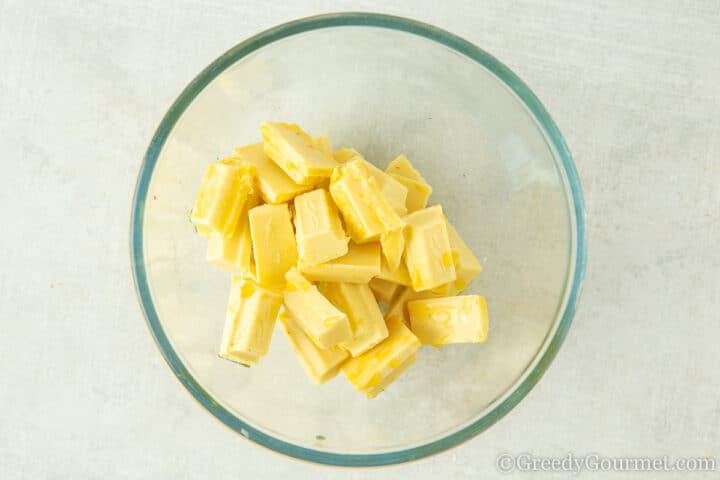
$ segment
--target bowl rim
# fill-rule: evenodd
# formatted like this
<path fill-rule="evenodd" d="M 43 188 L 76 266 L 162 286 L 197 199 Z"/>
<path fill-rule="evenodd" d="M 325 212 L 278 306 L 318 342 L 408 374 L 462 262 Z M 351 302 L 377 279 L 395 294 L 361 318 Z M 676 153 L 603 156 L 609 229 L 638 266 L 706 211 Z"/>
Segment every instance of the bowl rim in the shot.
<path fill-rule="evenodd" d="M 505 65 L 470 42 L 437 27 L 407 18 L 382 14 L 359 12 L 343 12 L 306 17 L 272 27 L 238 44 L 220 56 L 192 80 L 167 111 L 152 138 L 141 165 L 132 202 L 130 225 L 130 258 L 135 289 L 140 306 L 154 340 L 173 373 L 194 398 L 222 423 L 253 442 L 285 455 L 316 463 L 339 466 L 381 466 L 417 460 L 443 451 L 458 445 L 483 432 L 514 408 L 536 384 L 554 359 L 570 328 L 582 287 L 585 271 L 587 254 L 584 203 L 580 181 L 569 150 L 558 128 L 534 93 Z M 174 350 L 161 324 L 152 300 L 144 259 L 143 227 L 145 205 L 154 168 L 165 142 L 179 118 L 196 97 L 214 79 L 237 61 L 270 43 L 308 31 L 341 26 L 375 27 L 399 31 L 425 38 L 443 45 L 484 66 L 517 95 L 535 119 L 560 162 L 558 168 L 565 178 L 571 197 L 574 226 L 571 217 L 571 262 L 569 268 L 573 269 L 565 288 L 565 305 L 556 331 L 532 369 L 525 372 L 510 394 L 497 404 L 486 414 L 453 433 L 419 446 L 390 452 L 363 454 L 332 453 L 299 446 L 274 437 L 246 423 L 217 402 L 194 378 Z"/>

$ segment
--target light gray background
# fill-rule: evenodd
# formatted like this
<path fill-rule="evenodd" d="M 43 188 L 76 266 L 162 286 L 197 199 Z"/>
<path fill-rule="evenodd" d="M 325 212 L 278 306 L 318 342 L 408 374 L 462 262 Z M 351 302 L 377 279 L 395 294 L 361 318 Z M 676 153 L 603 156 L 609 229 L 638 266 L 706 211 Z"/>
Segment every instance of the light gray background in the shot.
<path fill-rule="evenodd" d="M 596 452 L 610 456 L 720 456 L 720 253 L 720 1 L 509 2 L 333 2 L 328 0 L 270 3 L 262 1 L 0 1 L 0 153 L 3 263 L 0 272 L 0 474 L 1 478 L 452 478 L 478 478 L 495 475 L 495 457 L 504 452 L 560 456 Z M 400 14 L 435 24 L 470 40 L 501 59 L 529 84 L 557 121 L 573 153 L 585 189 L 589 243 L 588 271 L 580 308 L 565 344 L 543 380 L 513 412 L 477 439 L 430 459 L 390 469 L 351 471 L 318 467 L 285 458 L 250 444 L 212 418 L 179 386 L 154 346 L 138 308 L 130 278 L 127 237 L 130 201 L 141 157 L 159 120 L 179 92 L 210 61 L 244 38 L 284 21 L 324 11 L 363 10 Z M 626 476 L 597 473 L 599 479 Z"/>

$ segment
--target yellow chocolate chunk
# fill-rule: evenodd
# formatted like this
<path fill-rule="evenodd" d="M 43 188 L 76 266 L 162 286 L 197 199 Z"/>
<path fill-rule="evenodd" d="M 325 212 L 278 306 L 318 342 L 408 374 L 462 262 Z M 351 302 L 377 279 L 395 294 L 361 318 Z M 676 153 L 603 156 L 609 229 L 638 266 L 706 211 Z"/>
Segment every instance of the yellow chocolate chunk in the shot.
<path fill-rule="evenodd" d="M 347 315 L 339 310 L 322 295 L 317 288 L 305 279 L 294 267 L 286 275 L 287 285 L 283 295 L 285 308 L 306 334 L 319 348 L 328 349 L 352 339 L 352 331 Z"/>
<path fill-rule="evenodd" d="M 255 171 L 255 166 L 246 163 L 235 164 L 220 162 L 214 162 L 209 165 L 207 169 L 191 215 L 191 220 L 201 234 L 229 236 L 234 232 L 240 215 L 246 203 L 248 194 L 252 188 Z"/>
<path fill-rule="evenodd" d="M 374 178 L 381 193 L 398 215 L 403 216 L 407 213 L 406 202 L 408 193 L 408 189 L 403 184 L 387 173 L 382 171 L 366 160 L 360 153 L 353 149 L 349 148 L 344 148 L 334 152 L 334 157 L 339 164 L 344 164 L 352 160 L 358 159 L 362 161 L 366 168 L 370 176 Z"/>
<path fill-rule="evenodd" d="M 378 302 L 382 302 L 389 305 L 394 297 L 403 287 L 402 285 L 375 277 L 368 284 Z"/>
<path fill-rule="evenodd" d="M 335 151 L 333 155 L 335 160 L 339 164 L 343 164 L 347 162 L 355 157 L 363 157 L 357 150 L 350 148 L 342 148 Z"/>
<path fill-rule="evenodd" d="M 455 286 L 456 281 L 452 281 L 433 288 L 429 290 L 433 293 L 439 296 L 450 296 L 455 295 L 458 293 Z"/>
<path fill-rule="evenodd" d="M 318 189 L 298 196 L 294 202 L 295 211 L 294 218 L 297 242 L 300 260 L 306 264 L 314 265 L 332 260 L 345 255 L 348 251 L 348 240 L 345 235 L 337 209 L 325 190 Z"/>
<path fill-rule="evenodd" d="M 407 302 L 412 300 L 421 299 L 436 298 L 439 296 L 428 289 L 428 291 L 418 292 L 414 291 L 411 287 L 406 287 L 397 292 L 393 298 L 385 315 L 386 322 L 393 318 L 398 318 L 407 325 L 409 325 L 409 319 L 407 309 Z"/>
<path fill-rule="evenodd" d="M 376 181 L 380 191 L 398 215 L 403 216 L 408 213 L 406 204 L 409 191 L 407 187 L 401 182 L 396 179 L 392 176 L 387 174 L 370 163 L 366 161 L 366 165 L 370 174 Z"/>
<path fill-rule="evenodd" d="M 310 136 L 297 125 L 277 122 L 266 122 L 259 128 L 263 137 L 265 153 L 296 183 L 303 185 L 315 185 L 331 175 L 333 170 L 337 165 L 333 157 L 315 144 Z"/>
<path fill-rule="evenodd" d="M 455 294 L 464 290 L 467 286 L 482 270 L 482 266 L 480 262 L 460 236 L 454 227 L 447 221 L 448 235 L 456 272 L 456 279 L 452 290 Z"/>
<path fill-rule="evenodd" d="M 308 265 L 301 262 L 298 266 L 299 270 L 309 279 L 315 281 L 357 283 L 367 283 L 372 278 L 380 274 L 381 266 L 380 244 L 376 243 L 371 243 L 359 245 L 351 241 L 348 245 L 348 254 L 325 263 L 314 265 Z"/>
<path fill-rule="evenodd" d="M 315 146 L 329 156 L 332 157 L 334 156 L 331 144 L 330 138 L 326 135 L 320 135 L 313 138 L 313 142 Z"/>
<path fill-rule="evenodd" d="M 401 262 L 396 270 L 391 270 L 384 258 L 381 263 L 381 268 L 380 272 L 377 276 L 378 279 L 389 281 L 405 286 L 411 286 L 411 281 L 405 262 Z"/>
<path fill-rule="evenodd" d="M 297 263 L 298 256 L 296 242 L 287 204 L 273 205 L 268 204 L 252 208 L 249 212 L 249 220 L 257 280 L 264 286 L 271 288 L 281 287 L 285 282 L 285 273 Z"/>
<path fill-rule="evenodd" d="M 405 155 L 400 155 L 390 163 L 386 169 L 386 173 L 393 175 L 397 175 L 426 184 L 428 183 L 416 169 L 412 165 Z"/>
<path fill-rule="evenodd" d="M 403 229 L 399 229 L 388 232 L 382 234 L 380 240 L 382 253 L 388 268 L 391 271 L 397 271 L 400 265 L 405 246 L 405 241 Z"/>
<path fill-rule="evenodd" d="M 354 388 L 363 393 L 369 398 L 373 398 L 395 380 L 414 363 L 417 351 L 421 345 L 419 339 L 397 318 L 387 320 L 389 336 L 379 344 L 358 357 L 350 359 L 343 364 L 341 369 L 348 380 Z"/>
<path fill-rule="evenodd" d="M 458 343 L 480 343 L 486 341 L 488 328 L 488 316 L 486 302 L 482 296 L 474 295 L 458 296 L 408 301 L 407 306 L 411 329 L 423 344 L 439 347 L 447 344 Z"/>
<path fill-rule="evenodd" d="M 352 339 L 341 343 L 341 347 L 349 351 L 353 357 L 357 357 L 376 345 L 388 336 L 388 331 L 380 309 L 368 285 L 364 284 L 340 283 L 328 283 L 321 292 L 335 307 L 344 312 L 348 316 L 352 331 Z"/>
<path fill-rule="evenodd" d="M 411 366 L 417 361 L 417 351 L 400 363 L 398 361 L 390 363 L 391 372 L 385 377 L 380 379 L 380 381 L 375 385 L 370 387 L 364 392 L 369 399 L 373 398 L 386 389 L 388 385 L 389 385 L 395 381 Z M 375 376 L 373 383 L 379 379 Z"/>
<path fill-rule="evenodd" d="M 404 218 L 408 225 L 406 232 L 406 243 L 404 256 L 412 284 L 413 289 L 417 291 L 429 290 L 455 280 L 456 274 L 447 231 L 446 221 L 440 206 L 433 206 L 410 214 Z"/>
<path fill-rule="evenodd" d="M 331 178 L 330 187 L 330 192 L 345 221 L 348 232 L 355 242 L 360 243 L 378 239 L 382 233 L 402 228 L 404 223 L 390 205 L 385 197 L 381 194 L 376 181 L 369 173 L 364 160 L 358 158 L 354 158 L 335 169 Z"/>
<path fill-rule="evenodd" d="M 228 237 L 224 237 L 220 235 L 213 235 L 208 238 L 207 259 L 212 264 L 221 269 L 232 272 L 249 272 L 252 261 L 252 246 L 248 216 L 247 211 L 259 204 L 259 199 L 257 194 L 251 192 L 248 196 L 245 208 L 239 219 L 234 233 Z"/>
<path fill-rule="evenodd" d="M 428 200 L 432 192 L 432 188 L 422 176 L 413 167 L 404 155 L 400 155 L 387 166 L 386 172 L 408 189 L 406 204 L 407 211 L 410 213 L 425 208 Z"/>
<path fill-rule="evenodd" d="M 314 284 L 306 278 L 303 274 L 293 267 L 287 272 L 285 276 L 286 280 L 285 290 L 293 292 L 296 291 L 306 291 L 311 290 L 314 286 Z"/>
<path fill-rule="evenodd" d="M 264 288 L 249 278 L 233 275 L 230 296 L 227 309 L 226 320 L 219 354 L 221 357 L 248 365 L 255 365 L 268 351 L 276 318 L 282 302 L 282 296 Z"/>
<path fill-rule="evenodd" d="M 291 200 L 296 196 L 312 189 L 312 186 L 306 185 L 300 185 L 295 182 L 275 163 L 264 153 L 264 147 L 262 142 L 238 148 L 234 151 L 237 158 L 252 164 L 256 166 L 256 182 L 259 188 L 261 196 L 264 202 L 274 204 L 287 202 Z"/>
<path fill-rule="evenodd" d="M 432 188 L 428 185 L 419 183 L 413 180 L 407 179 L 408 178 L 392 175 L 401 183 L 408 188 L 408 193 L 406 203 L 406 209 L 408 213 L 411 213 L 426 207 L 429 198 L 432 192 Z"/>
<path fill-rule="evenodd" d="M 448 235 L 450 243 L 452 257 L 456 272 L 456 280 L 431 289 L 431 291 L 441 296 L 449 296 L 456 295 L 464 290 L 473 279 L 482 271 L 482 267 L 479 261 L 458 234 L 451 224 L 447 222 Z"/>
<path fill-rule="evenodd" d="M 316 384 L 320 384 L 325 382 L 335 376 L 338 372 L 341 364 L 348 358 L 349 354 L 344 350 L 338 347 L 330 349 L 320 349 L 315 344 L 304 332 L 298 324 L 287 312 L 284 308 L 281 308 L 278 316 L 278 320 L 293 350 L 297 356 L 305 372 L 312 382 Z"/>

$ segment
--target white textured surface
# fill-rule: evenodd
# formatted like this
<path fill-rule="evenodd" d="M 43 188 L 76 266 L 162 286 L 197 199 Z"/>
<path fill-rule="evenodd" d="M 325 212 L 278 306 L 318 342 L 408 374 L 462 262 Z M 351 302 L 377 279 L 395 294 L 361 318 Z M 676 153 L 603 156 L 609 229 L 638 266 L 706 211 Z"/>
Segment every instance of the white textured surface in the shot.
<path fill-rule="evenodd" d="M 163 2 L 33 2 L 0 0 L 0 138 L 4 226 L 0 241 L 4 260 L 0 276 L 0 470 L 2 478 L 435 478 L 476 478 L 495 473 L 495 457 L 504 451 L 554 455 L 595 452 L 607 455 L 720 455 L 719 375 L 720 243 L 720 3 L 712 1 L 661 2 L 452 2 L 454 9 L 428 1 L 408 3 L 307 1 L 271 6 L 261 1 Z M 448 453 L 404 466 L 366 471 L 344 471 L 300 463 L 252 446 L 209 416 L 177 383 L 153 344 L 137 306 L 129 274 L 127 244 L 129 204 L 139 163 L 149 138 L 167 107 L 190 79 L 219 54 L 242 39 L 281 21 L 338 9 L 380 11 L 418 18 L 459 34 L 500 58 L 530 85 L 557 121 L 574 155 L 586 195 L 590 259 L 579 312 L 563 348 L 543 380 L 517 408 L 485 434 Z"/>

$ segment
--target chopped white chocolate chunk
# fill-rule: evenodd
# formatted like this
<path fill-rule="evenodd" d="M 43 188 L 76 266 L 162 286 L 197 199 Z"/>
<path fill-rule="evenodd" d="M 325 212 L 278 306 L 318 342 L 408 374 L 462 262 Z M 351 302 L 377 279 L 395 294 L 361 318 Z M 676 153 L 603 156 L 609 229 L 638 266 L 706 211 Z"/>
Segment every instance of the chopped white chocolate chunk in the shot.
<path fill-rule="evenodd" d="M 251 192 L 248 196 L 246 206 L 237 223 L 235 231 L 231 236 L 227 237 L 218 234 L 208 237 L 207 260 L 218 268 L 231 272 L 249 272 L 252 262 L 252 246 L 249 223 L 247 215 L 248 210 L 258 205 L 259 199 L 257 194 Z"/>
<path fill-rule="evenodd" d="M 440 296 L 430 291 L 415 292 L 411 287 L 406 287 L 397 292 L 394 296 L 385 315 L 386 322 L 393 318 L 398 318 L 407 325 L 409 325 L 409 319 L 407 309 L 407 302 L 413 300 L 419 299 L 436 298 Z"/>
<path fill-rule="evenodd" d="M 366 161 L 366 165 L 370 174 L 376 181 L 381 193 L 399 216 L 403 216 L 408 213 L 406 205 L 408 193 L 408 188 L 401 182 L 396 179 L 392 176 L 387 174 L 370 163 Z"/>
<path fill-rule="evenodd" d="M 224 358 L 249 365 L 254 365 L 268 351 L 276 318 L 282 302 L 282 296 L 264 288 L 250 278 L 233 275 L 230 296 L 227 309 L 226 320 L 219 355 Z"/>
<path fill-rule="evenodd" d="M 341 343 L 341 347 L 349 351 L 353 357 L 357 357 L 377 344 L 388 336 L 388 331 L 380 309 L 368 285 L 364 284 L 342 283 L 327 283 L 320 292 L 336 307 L 348 316 L 352 331 L 352 339 Z"/>
<path fill-rule="evenodd" d="M 303 275 L 294 268 L 286 272 L 287 284 L 283 294 L 284 298 L 283 304 L 288 312 L 308 336 L 319 348 L 328 349 L 352 339 L 352 330 L 348 318 L 345 313 L 339 310 L 322 295 L 315 286 L 302 276 Z"/>
<path fill-rule="evenodd" d="M 297 268 L 309 279 L 315 281 L 357 283 L 367 283 L 372 278 L 380 274 L 381 270 L 381 260 L 380 245 L 376 243 L 371 243 L 359 245 L 351 241 L 348 245 L 348 254 L 333 260 L 316 265 L 308 265 L 301 262 Z"/>
<path fill-rule="evenodd" d="M 333 155 L 335 160 L 339 164 L 343 164 L 356 157 L 363 157 L 357 150 L 350 148 L 342 148 L 335 151 Z"/>
<path fill-rule="evenodd" d="M 391 271 L 384 258 L 381 262 L 381 267 L 380 272 L 377 276 L 379 279 L 393 282 L 405 286 L 411 286 L 411 281 L 405 262 L 400 262 L 400 264 L 396 270 Z"/>
<path fill-rule="evenodd" d="M 429 290 L 433 293 L 439 296 L 451 296 L 457 293 L 455 286 L 455 281 L 451 281 L 440 285 Z"/>
<path fill-rule="evenodd" d="M 388 269 L 391 271 L 397 271 L 401 263 L 405 245 L 405 241 L 403 229 L 393 230 L 382 234 L 380 240 L 382 253 Z"/>
<path fill-rule="evenodd" d="M 448 235 L 451 249 L 452 256 L 456 272 L 456 280 L 441 285 L 437 287 L 432 288 L 431 291 L 442 296 L 451 296 L 456 295 L 463 291 L 473 279 L 476 276 L 482 271 L 482 267 L 479 261 L 458 234 L 451 224 L 447 222 Z"/>
<path fill-rule="evenodd" d="M 463 291 L 467 286 L 482 270 L 481 264 L 464 241 L 462 239 L 454 227 L 447 221 L 448 235 L 456 272 L 456 278 L 453 292 L 456 293 Z"/>
<path fill-rule="evenodd" d="M 313 142 L 316 147 L 325 153 L 328 157 L 333 157 L 333 152 L 331 143 L 330 138 L 326 135 L 320 135 L 313 138 Z"/>
<path fill-rule="evenodd" d="M 264 202 L 274 204 L 288 202 L 300 194 L 313 188 L 309 185 L 301 185 L 292 180 L 282 169 L 265 154 L 263 142 L 238 148 L 234 151 L 237 158 L 241 159 L 256 166 L 256 182 L 259 188 L 261 196 Z"/>
<path fill-rule="evenodd" d="M 405 186 L 408 190 L 406 201 L 406 208 L 409 213 L 425 208 L 428 200 L 432 192 L 432 188 L 422 176 L 414 168 L 409 161 L 404 155 L 400 155 L 387 166 L 386 172 L 396 180 Z"/>
<path fill-rule="evenodd" d="M 369 398 L 373 398 L 382 391 L 410 366 L 414 363 L 417 351 L 421 344 L 417 337 L 406 327 L 400 319 L 396 318 L 387 321 L 389 336 L 382 342 L 358 357 L 350 359 L 343 364 L 341 369 L 348 380 L 354 388 L 363 393 Z"/>
<path fill-rule="evenodd" d="M 468 295 L 408 301 L 407 306 L 411 329 L 423 344 L 432 345 L 436 347 L 454 343 L 480 343 L 486 340 L 488 328 L 488 318 L 486 302 L 483 297 L 476 295 Z"/>
<path fill-rule="evenodd" d="M 285 282 L 285 273 L 297 263 L 298 257 L 296 242 L 287 204 L 273 205 L 268 204 L 252 208 L 249 212 L 249 220 L 256 272 L 259 283 L 270 288 L 282 287 Z"/>
<path fill-rule="evenodd" d="M 297 356 L 305 372 L 312 382 L 316 384 L 320 384 L 325 382 L 333 377 L 338 373 L 340 366 L 349 356 L 346 351 L 338 347 L 330 349 L 321 349 L 309 338 L 298 324 L 287 312 L 284 308 L 281 308 L 278 316 L 278 320 L 289 342 L 291 347 Z"/>
<path fill-rule="evenodd" d="M 371 280 L 368 284 L 378 302 L 382 302 L 389 305 L 394 297 L 403 287 L 402 285 L 376 277 Z"/>
<path fill-rule="evenodd" d="M 390 205 L 385 197 L 381 194 L 376 181 L 369 173 L 364 161 L 359 158 L 354 158 L 335 169 L 332 175 L 330 185 L 330 192 L 345 221 L 348 232 L 355 242 L 362 243 L 378 239 L 382 233 L 402 228 L 404 223 Z"/>
<path fill-rule="evenodd" d="M 295 182 L 302 185 L 315 185 L 331 175 L 333 170 L 337 165 L 333 157 L 313 142 L 312 138 L 297 125 L 277 122 L 266 122 L 261 126 L 260 130 L 263 137 L 265 153 Z"/>
<path fill-rule="evenodd" d="M 348 253 L 348 240 L 345 236 L 338 212 L 327 191 L 318 189 L 298 196 L 294 202 L 295 211 L 294 220 L 296 231 L 296 236 L 300 260 L 306 264 L 314 265 L 332 260 Z"/>
<path fill-rule="evenodd" d="M 408 188 L 399 181 L 390 175 L 384 172 L 366 160 L 360 153 L 353 149 L 349 148 L 343 148 L 334 153 L 335 160 L 340 164 L 344 164 L 352 160 L 358 159 L 363 162 L 370 176 L 374 178 L 381 193 L 399 216 L 403 216 L 407 213 L 406 203 L 408 192 Z"/>
<path fill-rule="evenodd" d="M 255 166 L 245 163 L 240 164 L 234 163 L 213 162 L 208 166 L 191 215 L 191 220 L 201 234 L 229 236 L 234 232 L 240 215 L 245 205 L 248 195 L 252 188 L 255 171 Z"/>
<path fill-rule="evenodd" d="M 391 162 L 386 169 L 386 173 L 393 175 L 397 175 L 426 184 L 428 183 L 416 169 L 412 165 L 405 155 L 400 155 Z"/>
<path fill-rule="evenodd" d="M 433 206 L 410 214 L 403 219 L 408 223 L 406 230 L 406 243 L 404 256 L 412 284 L 413 289 L 420 291 L 431 289 L 455 280 L 456 276 L 452 253 L 450 247 L 445 217 L 440 206 Z"/>

